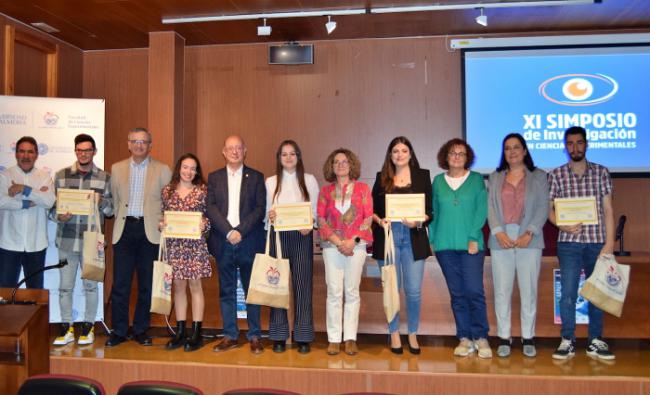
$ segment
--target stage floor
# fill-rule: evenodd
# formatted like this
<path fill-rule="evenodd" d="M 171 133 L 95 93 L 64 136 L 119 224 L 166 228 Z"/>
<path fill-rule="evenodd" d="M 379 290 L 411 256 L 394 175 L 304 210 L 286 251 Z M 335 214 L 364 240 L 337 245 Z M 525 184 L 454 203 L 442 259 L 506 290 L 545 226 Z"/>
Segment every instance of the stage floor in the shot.
<path fill-rule="evenodd" d="M 80 358 L 98 360 L 153 362 L 160 363 L 182 363 L 260 367 L 365 371 L 382 372 L 397 372 L 487 374 L 526 376 L 572 376 L 576 377 L 591 376 L 605 377 L 650 378 L 650 341 L 615 340 L 610 343 L 616 355 L 615 361 L 605 361 L 589 357 L 585 353 L 585 340 L 579 340 L 575 357 L 565 361 L 552 360 L 551 355 L 558 343 L 558 339 L 537 339 L 538 356 L 534 358 L 523 357 L 520 344 L 516 340 L 511 357 L 505 358 L 496 357 L 496 346 L 492 348 L 495 355 L 492 359 L 481 359 L 474 355 L 465 358 L 452 356 L 456 340 L 450 337 L 420 336 L 422 354 L 412 356 L 405 347 L 404 355 L 394 355 L 386 345 L 387 337 L 376 335 L 360 335 L 358 340 L 359 352 L 355 357 L 342 353 L 336 356 L 328 356 L 325 351 L 327 343 L 325 334 L 318 334 L 310 353 L 303 355 L 294 348 L 288 347 L 285 353 L 274 353 L 271 348 L 272 342 L 265 339 L 265 351 L 259 355 L 251 354 L 246 340 L 240 339 L 240 347 L 223 353 L 212 352 L 216 339 L 206 339 L 206 346 L 194 352 L 185 352 L 181 349 L 168 351 L 163 347 L 169 338 L 165 336 L 156 336 L 151 347 L 141 346 L 132 340 L 113 348 L 104 348 L 107 336 L 99 335 L 93 345 L 79 346 L 74 343 L 64 346 L 51 346 L 50 359 Z"/>

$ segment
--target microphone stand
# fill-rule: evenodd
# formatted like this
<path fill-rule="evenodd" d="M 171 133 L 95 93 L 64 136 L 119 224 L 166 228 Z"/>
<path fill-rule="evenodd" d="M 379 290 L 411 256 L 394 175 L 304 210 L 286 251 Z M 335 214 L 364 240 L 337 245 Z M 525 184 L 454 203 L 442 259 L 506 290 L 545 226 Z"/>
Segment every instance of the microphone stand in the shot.
<path fill-rule="evenodd" d="M 16 293 L 19 288 L 23 284 L 28 280 L 48 270 L 56 269 L 60 269 L 68 264 L 67 260 L 64 260 L 54 265 L 46 266 L 32 273 L 28 276 L 24 277 L 21 281 L 19 281 L 12 291 L 12 295 L 9 304 L 28 304 L 26 305 L 36 304 L 36 301 L 22 301 L 16 302 Z"/>

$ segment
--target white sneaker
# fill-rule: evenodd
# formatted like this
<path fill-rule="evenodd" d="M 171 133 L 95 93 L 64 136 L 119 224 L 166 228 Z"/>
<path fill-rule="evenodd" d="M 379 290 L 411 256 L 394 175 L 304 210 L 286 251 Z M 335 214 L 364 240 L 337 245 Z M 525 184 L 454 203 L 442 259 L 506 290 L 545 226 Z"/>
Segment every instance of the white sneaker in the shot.
<path fill-rule="evenodd" d="M 475 346 L 478 350 L 478 356 L 481 358 L 486 358 L 484 359 L 492 358 L 492 351 L 490 347 L 489 342 L 484 338 L 480 338 L 474 342 Z"/>
<path fill-rule="evenodd" d="M 69 324 L 63 324 L 60 333 L 58 337 L 54 340 L 53 345 L 60 346 L 66 345 L 75 341 L 74 334 L 74 327 Z"/>
<path fill-rule="evenodd" d="M 82 333 L 79 338 L 78 341 L 78 345 L 85 345 L 92 344 L 94 341 L 94 326 L 93 324 L 88 322 L 84 322 L 83 324 L 82 322 Z"/>
<path fill-rule="evenodd" d="M 459 345 L 454 349 L 454 355 L 456 356 L 460 356 L 464 357 L 476 351 L 475 344 L 470 340 L 466 338 L 461 338 L 460 341 Z"/>

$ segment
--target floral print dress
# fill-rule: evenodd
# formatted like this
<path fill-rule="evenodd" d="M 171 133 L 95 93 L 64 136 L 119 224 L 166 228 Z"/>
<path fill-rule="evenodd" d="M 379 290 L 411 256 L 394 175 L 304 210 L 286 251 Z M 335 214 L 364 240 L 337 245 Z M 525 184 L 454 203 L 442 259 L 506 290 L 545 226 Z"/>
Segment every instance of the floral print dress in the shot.
<path fill-rule="evenodd" d="M 166 238 L 167 258 L 168 262 L 172 265 L 173 271 L 173 279 L 177 280 L 198 279 L 210 277 L 212 272 L 207 245 L 205 236 L 197 240 L 192 239 Z M 207 203 L 206 205 L 207 191 L 207 187 L 204 185 L 196 186 L 182 199 L 176 190 L 167 185 L 163 188 L 162 195 L 162 205 L 163 211 L 199 211 L 203 213 L 203 219 L 205 226 L 204 235 L 208 234 L 210 229 L 210 224 L 206 217 Z"/>

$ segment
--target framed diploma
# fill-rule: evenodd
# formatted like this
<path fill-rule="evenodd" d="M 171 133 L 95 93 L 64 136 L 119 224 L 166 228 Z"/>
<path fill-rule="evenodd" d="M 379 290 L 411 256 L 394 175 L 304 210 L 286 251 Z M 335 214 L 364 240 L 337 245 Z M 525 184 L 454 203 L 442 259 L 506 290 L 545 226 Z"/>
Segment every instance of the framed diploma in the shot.
<path fill-rule="evenodd" d="M 401 221 L 403 218 L 411 221 L 425 221 L 425 194 L 386 194 L 385 204 L 386 208 L 386 219 L 390 221 Z"/>
<path fill-rule="evenodd" d="M 166 225 L 164 232 L 165 237 L 171 238 L 194 239 L 201 239 L 201 230 L 202 212 L 170 211 L 164 211 L 164 218 Z"/>
<path fill-rule="evenodd" d="M 313 225 L 312 207 L 310 202 L 302 202 L 304 203 L 281 204 L 277 204 L 274 208 L 276 213 L 276 217 L 274 227 L 276 231 L 284 231 L 308 229 L 312 229 Z"/>
<path fill-rule="evenodd" d="M 558 198 L 554 199 L 554 205 L 556 217 L 556 223 L 558 226 L 569 225 L 573 225 L 579 223 L 586 225 L 598 225 L 598 215 L 596 202 L 596 198 L 592 196 L 593 197 L 569 198 Z"/>
<path fill-rule="evenodd" d="M 78 189 L 69 189 L 61 188 L 57 190 L 57 202 L 56 213 L 62 215 L 68 213 L 75 215 L 89 215 L 93 213 L 94 201 L 93 197 L 94 191 L 92 190 Z"/>

